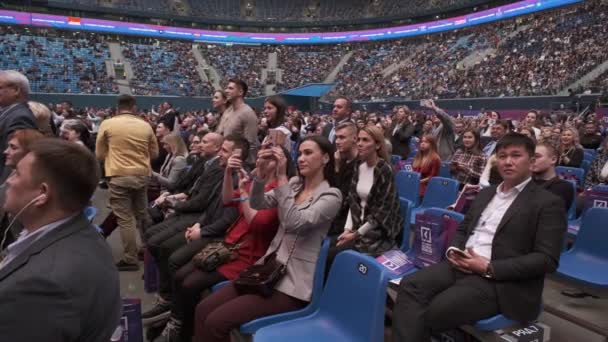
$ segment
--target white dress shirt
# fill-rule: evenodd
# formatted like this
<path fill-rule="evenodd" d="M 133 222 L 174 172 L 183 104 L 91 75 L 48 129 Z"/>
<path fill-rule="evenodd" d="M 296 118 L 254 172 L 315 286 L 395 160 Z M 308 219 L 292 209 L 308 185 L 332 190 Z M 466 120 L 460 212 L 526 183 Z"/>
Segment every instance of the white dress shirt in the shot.
<path fill-rule="evenodd" d="M 488 204 L 482 213 L 472 234 L 467 241 L 466 248 L 473 248 L 474 252 L 490 260 L 492 255 L 492 244 L 497 229 L 505 213 L 519 195 L 531 180 L 531 177 L 506 192 L 502 192 L 503 182 L 496 188 L 496 194 Z"/>

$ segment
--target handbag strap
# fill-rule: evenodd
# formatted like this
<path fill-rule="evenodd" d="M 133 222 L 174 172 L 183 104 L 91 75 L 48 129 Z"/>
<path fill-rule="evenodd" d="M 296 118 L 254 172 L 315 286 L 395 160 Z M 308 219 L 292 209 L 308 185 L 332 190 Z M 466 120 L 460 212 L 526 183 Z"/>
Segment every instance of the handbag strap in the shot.
<path fill-rule="evenodd" d="M 287 260 L 286 261 L 284 266 L 287 267 L 288 264 L 292 257 L 295 250 L 296 245 L 300 235 L 301 229 L 298 229 L 297 234 L 296 232 L 296 237 L 290 249 Z"/>

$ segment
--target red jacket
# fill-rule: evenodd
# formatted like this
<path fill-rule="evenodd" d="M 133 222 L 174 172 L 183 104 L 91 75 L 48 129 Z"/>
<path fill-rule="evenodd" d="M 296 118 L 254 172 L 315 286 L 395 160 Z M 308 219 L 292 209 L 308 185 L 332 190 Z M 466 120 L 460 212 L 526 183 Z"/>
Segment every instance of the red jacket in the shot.
<path fill-rule="evenodd" d="M 258 210 L 251 223 L 247 223 L 243 214 L 240 203 L 230 205 L 238 205 L 239 216 L 236 222 L 230 227 L 228 232 L 223 241 L 229 243 L 236 243 L 245 241 L 238 250 L 238 255 L 237 259 L 226 263 L 218 267 L 217 271 L 230 280 L 237 278 L 240 273 L 248 267 L 254 264 L 258 259 L 264 255 L 276 233 L 279 225 L 278 212 L 277 208 Z M 264 187 L 266 192 L 274 189 L 277 185 L 276 181 Z M 233 193 L 235 198 L 240 198 L 240 193 L 238 190 Z M 251 189 L 251 182 L 247 187 Z"/>

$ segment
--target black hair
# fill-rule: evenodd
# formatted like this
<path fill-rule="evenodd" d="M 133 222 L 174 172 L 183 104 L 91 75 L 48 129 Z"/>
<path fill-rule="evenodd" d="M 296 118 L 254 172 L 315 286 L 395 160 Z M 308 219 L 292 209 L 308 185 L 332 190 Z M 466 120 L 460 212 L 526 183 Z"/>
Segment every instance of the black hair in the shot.
<path fill-rule="evenodd" d="M 125 94 L 123 94 L 118 97 L 117 102 L 119 110 L 120 109 L 131 109 L 136 105 L 136 101 L 135 97 Z"/>
<path fill-rule="evenodd" d="M 267 102 L 273 105 L 277 109 L 276 114 L 274 120 L 268 122 L 268 128 L 274 128 L 278 127 L 284 123 L 286 114 L 287 106 L 285 102 L 281 96 L 275 95 L 266 98 L 264 102 Z"/>
<path fill-rule="evenodd" d="M 322 152 L 329 156 L 329 162 L 325 166 L 323 172 L 325 180 L 329 183 L 331 187 L 335 186 L 334 152 L 335 149 L 334 146 L 326 137 L 317 135 L 305 137 L 300 143 L 300 147 L 305 141 L 311 141 L 317 144 Z"/>
<path fill-rule="evenodd" d="M 503 137 L 497 142 L 495 150 L 497 153 L 502 149 L 513 146 L 523 146 L 530 157 L 533 157 L 535 153 L 535 142 L 530 138 L 522 134 L 513 132 L 507 134 Z"/>
<path fill-rule="evenodd" d="M 228 83 L 235 83 L 243 92 L 243 98 L 247 95 L 248 89 L 246 82 L 241 79 L 232 78 L 228 80 Z"/>

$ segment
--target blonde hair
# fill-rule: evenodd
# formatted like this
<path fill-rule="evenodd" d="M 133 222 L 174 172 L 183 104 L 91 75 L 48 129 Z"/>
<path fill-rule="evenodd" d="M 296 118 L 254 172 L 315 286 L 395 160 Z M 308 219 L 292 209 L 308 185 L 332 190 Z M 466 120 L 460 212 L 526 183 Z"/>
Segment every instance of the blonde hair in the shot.
<path fill-rule="evenodd" d="M 571 132 L 571 133 L 573 137 L 573 146 L 577 148 L 583 148 L 581 144 L 580 143 L 580 139 L 578 131 L 572 127 L 567 127 L 563 128 L 560 134 L 560 138 L 562 134 L 567 131 Z M 563 147 L 560 139 L 559 143 L 560 147 L 559 145 L 560 151 L 561 151 Z"/>
<path fill-rule="evenodd" d="M 188 151 L 186 146 L 185 143 L 182 138 L 179 134 L 171 133 L 164 137 L 162 141 L 170 146 L 174 152 L 172 153 L 176 156 L 186 156 L 188 155 Z"/>
<path fill-rule="evenodd" d="M 387 148 L 384 135 L 382 133 L 381 129 L 375 126 L 366 126 L 360 129 L 359 132 L 365 132 L 372 137 L 375 143 L 379 145 L 379 149 L 377 151 L 378 156 L 385 161 L 390 161 L 388 154 Z"/>
<path fill-rule="evenodd" d="M 39 102 L 32 101 L 28 101 L 28 105 L 35 117 L 37 126 L 41 133 L 46 136 L 52 136 L 53 132 L 50 124 L 51 118 L 51 112 L 49 108 L 45 105 Z"/>

